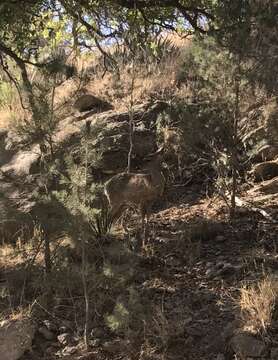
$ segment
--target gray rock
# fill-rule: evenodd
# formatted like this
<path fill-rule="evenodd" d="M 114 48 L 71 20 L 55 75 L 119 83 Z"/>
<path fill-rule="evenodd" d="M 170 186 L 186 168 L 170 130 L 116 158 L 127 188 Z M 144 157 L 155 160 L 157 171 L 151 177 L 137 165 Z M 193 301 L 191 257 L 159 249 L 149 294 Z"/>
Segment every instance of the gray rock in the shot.
<path fill-rule="evenodd" d="M 243 358 L 254 357 L 256 358 L 265 356 L 267 352 L 267 348 L 263 341 L 257 339 L 253 336 L 247 333 L 239 333 L 232 337 L 230 344 L 231 344 L 231 346 L 232 350 L 239 356 Z"/>
<path fill-rule="evenodd" d="M 253 175 L 256 181 L 260 181 L 269 180 L 277 176 L 278 176 L 278 162 L 274 161 L 270 161 L 266 162 L 263 162 L 255 165 L 252 170 Z"/>
<path fill-rule="evenodd" d="M 34 145 L 31 150 L 24 151 L 22 150 L 18 151 L 12 158 L 11 160 L 0 168 L 4 174 L 14 178 L 27 176 L 28 175 L 33 174 L 39 171 L 39 162 L 41 155 L 40 150 L 38 145 Z"/>
<path fill-rule="evenodd" d="M 255 156 L 254 160 L 261 161 L 270 161 L 275 159 L 278 155 L 278 146 L 272 145 L 265 145 L 258 149 L 258 150 Z"/>
<path fill-rule="evenodd" d="M 113 107 L 110 103 L 91 94 L 84 94 L 79 97 L 75 102 L 73 106 L 76 109 L 80 112 L 90 111 L 91 110 L 95 110 L 99 112 L 101 112 L 113 109 Z"/>
<path fill-rule="evenodd" d="M 277 140 L 278 136 L 277 118 L 278 106 L 276 99 L 273 98 L 259 107 L 258 106 L 251 108 L 246 117 L 242 118 L 239 123 L 239 135 L 246 148 L 253 160 L 258 161 L 273 160 L 277 156 L 278 152 Z"/>
<path fill-rule="evenodd" d="M 92 164 L 92 168 L 98 173 L 102 172 L 106 174 L 115 173 L 125 170 L 126 164 L 126 160 L 129 149 L 129 127 L 128 123 L 129 119 L 129 112 L 124 112 L 109 111 L 101 114 L 91 114 L 85 118 L 72 116 L 60 122 L 57 130 L 53 137 L 53 141 L 55 145 L 55 152 L 59 152 L 63 153 L 75 145 L 79 143 L 88 122 L 90 124 L 92 141 L 91 142 L 92 150 L 95 149 L 96 153 L 101 153 L 101 156 Z M 134 127 L 134 156 L 141 158 L 155 151 L 156 149 L 156 135 L 151 129 L 145 128 Z M 164 107 L 159 103 L 153 105 L 149 104 L 138 105 L 134 107 L 134 121 L 146 122 L 149 128 L 151 125 L 151 121 L 156 119 L 158 114 Z"/>
<path fill-rule="evenodd" d="M 16 360 L 20 358 L 26 351 L 31 349 L 32 343 L 34 337 L 35 331 L 35 327 L 31 321 L 31 319 L 25 319 L 10 321 L 5 321 L 0 324 L 0 348 L 1 360 Z"/>

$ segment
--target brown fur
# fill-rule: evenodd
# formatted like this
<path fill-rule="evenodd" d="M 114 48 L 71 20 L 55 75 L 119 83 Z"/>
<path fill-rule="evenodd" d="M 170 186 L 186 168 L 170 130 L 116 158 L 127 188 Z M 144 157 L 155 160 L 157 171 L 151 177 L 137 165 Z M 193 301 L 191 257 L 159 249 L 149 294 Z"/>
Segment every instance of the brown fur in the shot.
<path fill-rule="evenodd" d="M 117 218 L 119 217 L 124 209 L 129 206 L 138 208 L 140 210 L 142 218 L 142 224 L 144 231 L 146 231 L 145 222 L 145 217 L 147 221 L 147 226 L 152 204 L 154 203 L 157 198 L 163 194 L 165 180 L 162 173 L 161 164 L 162 160 L 158 152 L 152 155 L 152 160 L 147 165 L 142 173 L 121 173 L 114 176 L 106 183 L 104 191 L 110 204 L 112 217 Z"/>

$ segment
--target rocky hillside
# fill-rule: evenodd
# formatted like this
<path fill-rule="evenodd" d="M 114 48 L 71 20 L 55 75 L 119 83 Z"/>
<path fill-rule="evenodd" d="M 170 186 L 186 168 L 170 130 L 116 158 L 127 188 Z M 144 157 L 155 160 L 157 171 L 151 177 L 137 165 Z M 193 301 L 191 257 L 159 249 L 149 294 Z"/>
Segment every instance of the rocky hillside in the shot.
<path fill-rule="evenodd" d="M 1 218 L 0 309 L 3 320 L 0 324 L 0 360 L 35 359 L 197 359 L 278 359 L 278 325 L 277 308 L 278 290 L 277 269 L 278 167 L 278 113 L 277 98 L 265 94 L 260 102 L 246 100 L 247 94 L 243 95 L 237 137 L 237 184 L 235 217 L 230 218 L 231 153 L 231 127 L 228 106 L 218 101 L 220 96 L 213 84 L 207 85 L 201 70 L 193 76 L 182 61 L 189 50 L 187 43 L 174 51 L 158 66 L 148 69 L 150 77 L 141 68 L 133 89 L 128 89 L 133 72 L 127 69 L 118 80 L 109 73 L 100 79 L 95 64 L 87 65 L 85 85 L 78 89 L 79 77 L 67 80 L 56 89 L 55 103 L 57 114 L 42 142 L 41 134 L 30 132 L 35 128 L 10 125 L 2 128 L 0 134 L 0 210 Z M 164 195 L 157 200 L 152 210 L 147 247 L 142 250 L 138 245 L 142 236 L 140 215 L 133 209 L 128 209 L 119 221 L 109 228 L 109 208 L 103 193 L 103 184 L 114 175 L 126 171 L 130 144 L 131 124 L 133 145 L 131 160 L 133 172 L 143 172 L 145 157 L 164 146 L 163 173 L 167 181 Z M 90 301 L 89 332 L 89 350 L 85 348 L 83 340 L 85 319 L 84 276 Z M 90 194 L 88 203 L 75 204 L 87 190 Z M 135 101 L 130 103 L 130 91 L 134 92 Z M 81 264 L 85 251 L 87 260 L 86 266 Z M 89 213 L 95 221 L 86 221 Z"/>

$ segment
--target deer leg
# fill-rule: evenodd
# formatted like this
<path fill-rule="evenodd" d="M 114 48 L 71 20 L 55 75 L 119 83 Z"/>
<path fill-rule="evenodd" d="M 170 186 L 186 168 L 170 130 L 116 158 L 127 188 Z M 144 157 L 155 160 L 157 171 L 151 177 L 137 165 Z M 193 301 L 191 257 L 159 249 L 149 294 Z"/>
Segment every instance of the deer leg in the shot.
<path fill-rule="evenodd" d="M 180 179 L 178 180 L 182 181 L 182 169 L 181 158 L 180 154 L 177 154 L 178 166 L 178 171 L 179 177 Z"/>
<path fill-rule="evenodd" d="M 150 237 L 149 231 L 149 227 L 150 211 L 150 206 L 146 208 L 146 224 L 145 229 L 146 239 L 149 240 L 149 235 Z"/>
<path fill-rule="evenodd" d="M 142 205 L 141 204 L 140 208 L 142 224 L 142 232 L 143 236 L 142 243 L 142 248 L 146 247 L 145 246 L 146 238 L 146 225 L 145 223 L 146 211 L 145 207 Z"/>

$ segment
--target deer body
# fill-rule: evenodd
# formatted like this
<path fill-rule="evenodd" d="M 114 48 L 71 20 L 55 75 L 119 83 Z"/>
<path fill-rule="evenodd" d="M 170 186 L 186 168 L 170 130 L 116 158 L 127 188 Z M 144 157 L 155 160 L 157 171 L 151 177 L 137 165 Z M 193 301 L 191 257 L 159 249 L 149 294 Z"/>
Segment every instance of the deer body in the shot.
<path fill-rule="evenodd" d="M 118 218 L 126 207 L 130 206 L 139 209 L 142 217 L 142 224 L 144 231 L 146 231 L 145 222 L 145 217 L 148 223 L 151 207 L 155 201 L 157 199 L 163 194 L 165 181 L 163 174 L 162 175 L 161 161 L 160 157 L 154 157 L 147 165 L 142 173 L 121 173 L 114 176 L 105 184 L 104 192 L 109 202 L 111 209 L 111 214 L 113 218 Z"/>

